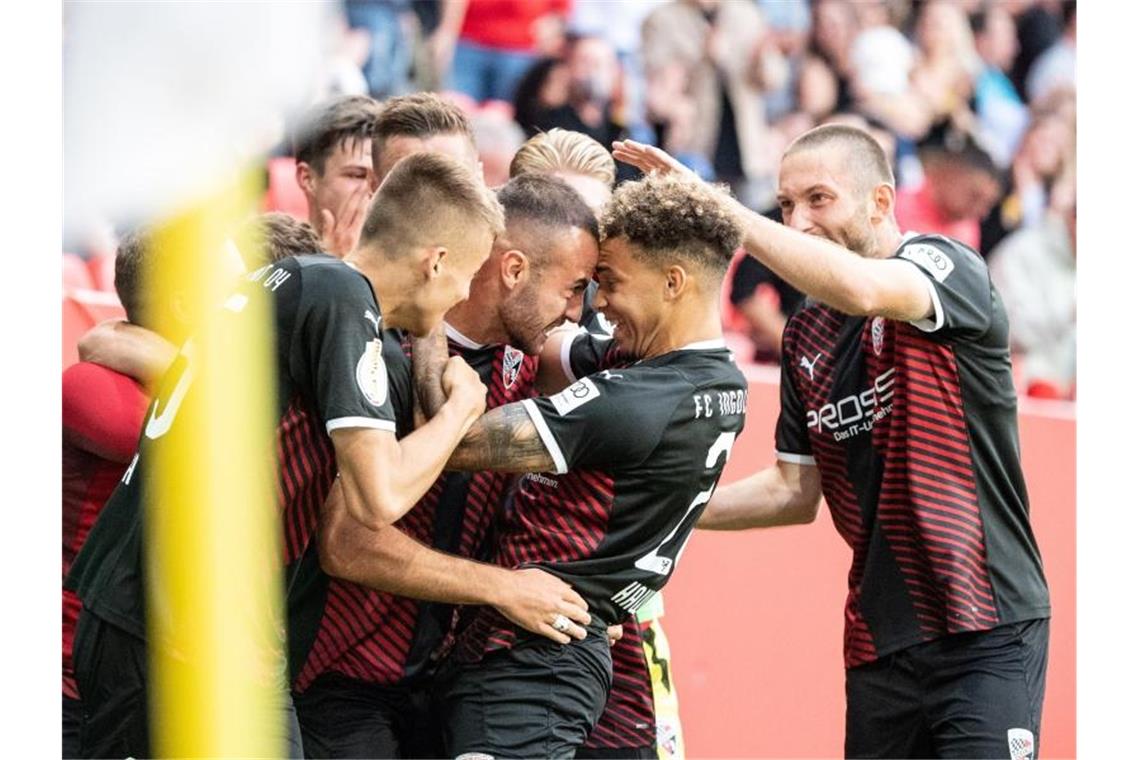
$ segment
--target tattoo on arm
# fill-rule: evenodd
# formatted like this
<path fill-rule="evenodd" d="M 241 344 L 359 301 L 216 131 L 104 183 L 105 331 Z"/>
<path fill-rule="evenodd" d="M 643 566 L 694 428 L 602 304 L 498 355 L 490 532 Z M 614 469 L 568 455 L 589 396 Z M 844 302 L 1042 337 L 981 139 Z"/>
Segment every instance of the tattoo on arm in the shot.
<path fill-rule="evenodd" d="M 507 472 L 546 472 L 555 470 L 555 463 L 542 440 L 537 429 L 520 401 L 490 410 L 476 421 L 449 460 L 448 469 L 471 471 L 491 470 Z"/>

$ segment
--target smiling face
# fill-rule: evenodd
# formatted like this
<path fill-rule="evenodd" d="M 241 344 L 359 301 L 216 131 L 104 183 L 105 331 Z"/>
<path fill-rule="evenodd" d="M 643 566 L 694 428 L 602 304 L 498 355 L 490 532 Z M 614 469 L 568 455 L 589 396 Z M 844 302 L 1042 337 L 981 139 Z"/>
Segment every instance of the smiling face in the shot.
<path fill-rule="evenodd" d="M 786 155 L 781 164 L 777 198 L 784 224 L 802 232 L 828 239 L 864 256 L 874 255 L 876 247 L 874 224 L 876 209 L 871 188 L 856 177 L 841 145 L 835 144 L 795 151 Z"/>
<path fill-rule="evenodd" d="M 635 247 L 625 236 L 606 239 L 601 245 L 595 277 L 599 285 L 593 304 L 614 327 L 613 337 L 621 352 L 639 358 L 647 355 L 663 320 L 665 305 L 664 299 L 666 275 L 661 268 L 636 255 Z"/>
<path fill-rule="evenodd" d="M 598 258 L 598 247 L 593 235 L 578 227 L 557 231 L 556 242 L 550 244 L 543 257 L 544 263 L 538 266 L 528 265 L 524 278 L 504 300 L 500 308 L 500 316 L 510 344 L 529 355 L 538 355 L 550 332 L 566 321 L 576 322 L 582 317 L 583 297 Z"/>

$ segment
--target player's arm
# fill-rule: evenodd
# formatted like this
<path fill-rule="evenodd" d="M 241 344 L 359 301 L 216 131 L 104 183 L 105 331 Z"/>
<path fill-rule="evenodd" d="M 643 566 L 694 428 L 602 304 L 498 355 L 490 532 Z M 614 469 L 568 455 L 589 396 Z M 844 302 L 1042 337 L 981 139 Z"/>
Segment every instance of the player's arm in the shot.
<path fill-rule="evenodd" d="M 697 522 L 697 528 L 712 530 L 738 530 L 811 523 L 817 515 L 822 493 L 818 468 L 814 465 L 804 465 L 778 460 L 775 465 L 743 479 L 717 489 Z"/>
<path fill-rule="evenodd" d="M 364 424 L 341 427 L 330 431 L 348 514 L 369 528 L 377 529 L 400 519 L 427 491 L 442 471 L 450 454 L 484 409 L 486 389 L 479 377 L 462 359 L 456 357 L 447 361 L 443 375 L 442 386 L 447 400 L 429 422 L 398 441 L 393 430 Z"/>
<path fill-rule="evenodd" d="M 479 604 L 493 606 L 518 625 L 561 643 L 586 637 L 584 626 L 590 623 L 587 605 L 571 586 L 555 576 L 535 568 L 512 570 L 460 558 L 430 549 L 391 525 L 370 530 L 348 516 L 341 488 L 334 485 L 323 512 L 318 544 L 322 568 L 331 575 L 378 590 L 427 601 L 455 604 Z M 552 624 L 559 613 L 575 621 L 567 635 L 554 630 Z"/>
<path fill-rule="evenodd" d="M 532 418 L 525 406 L 526 402 L 516 402 L 490 410 L 476 421 L 453 453 L 447 465 L 448 469 L 467 471 L 481 471 L 488 470 L 520 473 L 535 472 L 553 472 L 559 469 Z"/>
<path fill-rule="evenodd" d="M 573 324 L 566 324 L 551 332 L 541 350 L 535 385 L 536 390 L 542 395 L 550 395 L 558 392 L 577 379 L 571 375 L 567 362 L 568 353 L 576 337 L 582 333 L 581 328 Z"/>
<path fill-rule="evenodd" d="M 825 239 L 803 233 L 762 216 L 726 195 L 725 201 L 745 228 L 744 247 L 749 253 L 798 290 L 846 314 L 884 317 L 911 322 L 926 319 L 934 314 L 934 302 L 927 279 L 910 263 L 896 260 L 867 259 Z M 646 171 L 683 172 L 695 178 L 691 172 L 658 148 L 627 140 L 614 144 L 614 157 Z M 878 201 L 888 206 L 893 205 L 893 190 L 883 185 L 878 191 L 882 196 Z"/>
<path fill-rule="evenodd" d="M 433 418 L 446 402 L 446 395 L 443 390 L 443 372 L 449 357 L 449 351 L 444 326 L 440 325 L 424 337 L 411 337 L 413 374 L 416 395 L 422 412 L 427 419 Z"/>
<path fill-rule="evenodd" d="M 153 389 L 173 361 L 177 353 L 176 347 L 155 332 L 122 320 L 109 320 L 96 325 L 81 337 L 77 344 L 80 360 L 102 365 L 133 378 L 145 386 Z"/>

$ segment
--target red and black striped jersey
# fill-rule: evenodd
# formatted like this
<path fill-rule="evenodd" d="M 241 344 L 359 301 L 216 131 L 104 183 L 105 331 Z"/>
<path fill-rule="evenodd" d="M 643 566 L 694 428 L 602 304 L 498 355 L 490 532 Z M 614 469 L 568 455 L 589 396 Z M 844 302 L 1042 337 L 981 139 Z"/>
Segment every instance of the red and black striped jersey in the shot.
<path fill-rule="evenodd" d="M 642 624 L 634 616 L 624 621 L 622 638 L 611 648 L 613 668 L 613 681 L 604 712 L 582 746 L 587 748 L 632 749 L 656 746 L 656 722 L 652 683 L 642 637 Z"/>
<path fill-rule="evenodd" d="M 622 622 L 667 582 L 705 504 L 711 496 L 733 444 L 744 423 L 746 383 L 721 339 L 695 344 L 624 367 L 605 370 L 579 380 L 557 395 L 522 402 L 555 465 L 555 472 L 521 477 L 505 515 L 494 561 L 505 567 L 536 566 L 566 580 L 585 598 L 594 619 L 606 625 Z M 519 629 L 492 608 L 479 608 L 458 639 L 457 654 L 466 661 L 478 661 L 487 650 L 513 646 Z M 607 340 L 597 343 L 596 357 L 605 357 Z"/>
<path fill-rule="evenodd" d="M 311 639 L 310 620 L 319 620 L 325 582 L 312 540 L 320 512 L 337 470 L 329 434 L 339 428 L 367 427 L 395 432 L 397 420 L 384 362 L 389 350 L 381 340 L 380 308 L 367 278 L 336 258 L 322 254 L 286 259 L 251 273 L 247 287 L 268 290 L 273 307 L 278 421 L 276 441 L 276 470 L 282 529 L 291 668 L 298 666 Z M 146 638 L 145 611 L 146 586 L 143 533 L 143 501 L 147 498 L 145 473 L 156 450 L 164 445 L 166 433 L 180 425 L 178 409 L 199 392 L 193 381 L 193 338 L 185 343 L 164 379 L 148 414 L 135 458 L 93 528 L 66 581 L 95 615 L 140 638 Z M 242 298 L 231 298 L 226 305 L 228 319 L 248 319 Z"/>
<path fill-rule="evenodd" d="M 912 645 L 954 633 L 989 629 L 1001 624 L 1049 616 L 1050 606 L 1040 556 L 1030 527 L 1026 491 L 1019 459 L 1016 398 L 1012 377 L 1006 313 L 981 257 L 961 243 L 941 236 L 927 235 L 907 237 L 894 256 L 913 264 L 927 279 L 935 310 L 932 318 L 912 323 L 847 315 L 809 300 L 787 323 L 782 348 L 781 411 L 776 433 L 777 459 L 818 466 L 824 494 L 837 530 L 854 551 L 845 616 L 845 661 L 849 668 Z"/>
<path fill-rule="evenodd" d="M 455 609 L 451 605 L 430 603 L 373 590 L 334 578 L 330 581 L 324 613 L 311 652 L 293 687 L 301 693 L 319 676 L 330 671 L 368 683 L 392 685 L 410 681 L 428 673 L 452 629 Z M 433 485 L 426 496 L 395 525 L 425 545 L 466 558 L 486 559 L 489 554 L 486 544 L 492 523 L 514 478 L 510 473 L 480 472 L 474 473 L 446 472 Z M 479 345 L 447 326 L 450 354 L 462 356 L 486 384 L 488 409 L 533 396 L 538 360 L 508 345 Z M 388 361 L 388 370 L 395 386 L 411 387 L 411 364 L 407 361 Z"/>

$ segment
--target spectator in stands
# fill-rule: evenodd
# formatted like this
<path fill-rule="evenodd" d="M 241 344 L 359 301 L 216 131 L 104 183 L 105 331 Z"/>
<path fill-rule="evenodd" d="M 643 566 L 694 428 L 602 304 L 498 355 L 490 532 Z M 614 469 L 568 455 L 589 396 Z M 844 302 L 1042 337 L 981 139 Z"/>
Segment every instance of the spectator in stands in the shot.
<path fill-rule="evenodd" d="M 566 79 L 565 100 L 547 105 L 522 102 L 518 108 L 527 120 L 519 122 L 528 134 L 559 128 L 586 134 L 605 145 L 622 138 L 625 129 L 617 120 L 620 69 L 615 51 L 607 41 L 600 37 L 582 37 L 569 40 L 564 60 Z"/>
<path fill-rule="evenodd" d="M 828 72 L 834 79 L 835 101 L 832 107 L 823 113 L 816 113 L 821 117 L 833 111 L 849 111 L 855 103 L 851 87 L 852 69 L 850 55 L 853 42 L 858 32 L 858 21 L 854 5 L 846 0 L 820 0 L 812 5 L 812 22 L 809 46 L 809 65 L 804 71 L 804 76 L 821 77 Z"/>
<path fill-rule="evenodd" d="M 484 108 L 472 116 L 470 121 L 473 129 L 479 160 L 482 166 L 484 182 L 488 187 L 496 188 L 506 183 L 510 177 L 509 168 L 516 151 L 523 144 L 525 137 L 524 133 L 507 112 L 501 109 Z"/>
<path fill-rule="evenodd" d="M 1047 8 L 1044 0 L 1007 0 L 1003 4 L 1016 20 L 1019 47 L 1019 51 L 1010 73 L 1010 78 L 1023 101 L 1029 102 L 1026 87 L 1027 73 L 1034 61 L 1060 38 L 1062 29 L 1059 17 L 1051 9 Z"/>
<path fill-rule="evenodd" d="M 1001 294 L 1009 317 L 1011 347 L 1023 357 L 1023 381 L 1030 395 L 1072 397 L 1076 372 L 1076 209 L 1074 184 L 1068 180 L 1054 193 L 1052 206 L 1040 222 L 1023 228 L 1006 237 L 995 249 L 988 260 L 994 284 Z"/>
<path fill-rule="evenodd" d="M 411 0 L 345 0 L 345 11 L 349 25 L 353 28 L 366 30 L 370 43 L 369 53 L 362 69 L 371 95 L 380 99 L 391 96 L 405 94 L 411 90 L 411 72 L 413 57 L 412 41 L 414 25 Z"/>
<path fill-rule="evenodd" d="M 899 190 L 896 197 L 895 214 L 901 229 L 919 231 L 925 234 L 941 234 L 956 239 L 977 250 L 981 241 L 981 222 L 991 211 L 1001 194 L 1001 173 L 987 152 L 966 134 L 948 131 L 944 138 L 922 149 L 920 153 L 925 178 L 917 187 Z"/>
<path fill-rule="evenodd" d="M 1063 178 L 1075 172 L 1075 140 L 1072 123 L 1064 112 L 1064 103 L 1059 111 L 1040 114 L 1030 125 L 1016 154 L 1004 188 L 1001 201 L 983 223 L 981 252 L 986 255 L 1008 234 L 1024 226 L 1035 226 L 1041 223 L 1047 210 L 1050 206 L 1052 189 Z"/>
<path fill-rule="evenodd" d="M 532 0 L 528 2 L 505 3 L 500 0 L 443 0 L 442 20 L 429 41 L 439 70 L 450 70 L 450 87 L 469 96 L 478 102 L 493 99 L 511 102 L 520 79 L 538 57 L 554 55 L 562 48 L 565 20 L 570 8 L 570 0 Z"/>
<path fill-rule="evenodd" d="M 970 17 L 976 48 L 982 64 L 974 83 L 973 101 L 981 137 L 985 140 L 998 165 L 1004 168 L 1009 166 L 1028 125 L 1029 112 L 1008 76 L 1018 52 L 1018 43 L 1015 24 L 1004 6 L 992 3 Z"/>
<path fill-rule="evenodd" d="M 647 17 L 643 29 L 643 51 L 647 81 L 650 119 L 662 127 L 664 142 L 671 152 L 698 156 L 719 180 L 729 183 L 738 197 L 749 206 L 768 205 L 774 196 L 774 168 L 766 142 L 769 138 L 764 115 L 765 53 L 762 42 L 766 27 L 755 4 L 713 0 L 674 0 L 658 7 Z"/>
<path fill-rule="evenodd" d="M 308 204 L 308 220 L 323 242 L 325 250 L 339 257 L 345 256 L 356 246 L 364 219 L 367 201 L 378 184 L 372 164 L 372 131 L 380 112 L 380 104 L 366 96 L 347 96 L 326 101 L 312 108 L 304 118 L 294 137 L 294 155 L 296 159 L 296 177 Z"/>
<path fill-rule="evenodd" d="M 1063 88 L 1074 89 L 1076 84 L 1076 0 L 1066 0 L 1062 5 L 1063 32 L 1060 38 L 1033 62 L 1028 72 L 1026 82 L 1026 92 L 1030 103 L 1035 103 L 1047 97 L 1054 89 Z"/>
<path fill-rule="evenodd" d="M 806 58 L 811 24 L 811 10 L 807 0 L 759 0 L 758 5 L 768 28 L 762 43 L 772 67 L 764 96 L 766 117 L 770 123 L 774 124 L 799 108 L 798 88 Z"/>
<path fill-rule="evenodd" d="M 144 387 L 149 379 L 83 360 L 67 368 L 62 375 L 62 478 L 63 574 L 64 579 L 100 511 L 121 478 L 135 451 L 149 397 Z M 141 231 L 124 236 L 115 259 L 115 289 L 127 315 L 126 324 L 164 343 L 183 340 L 187 328 L 176 300 L 169 302 L 147 297 L 143 271 L 153 265 L 159 253 L 154 249 L 151 232 Z M 75 628 L 81 605 L 77 595 L 64 589 L 62 611 L 63 672 L 62 677 L 63 711 L 62 717 L 63 757 L 79 757 L 79 735 L 83 711 L 72 662 Z M 153 333 L 153 329 L 164 329 L 163 337 Z M 231 265 L 234 259 L 222 258 Z"/>

